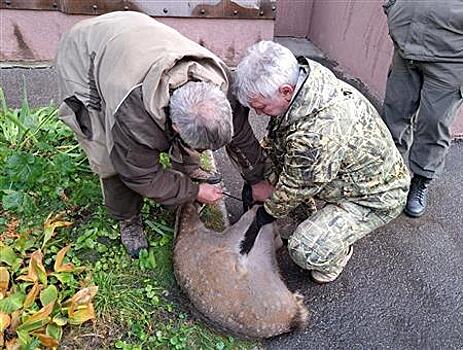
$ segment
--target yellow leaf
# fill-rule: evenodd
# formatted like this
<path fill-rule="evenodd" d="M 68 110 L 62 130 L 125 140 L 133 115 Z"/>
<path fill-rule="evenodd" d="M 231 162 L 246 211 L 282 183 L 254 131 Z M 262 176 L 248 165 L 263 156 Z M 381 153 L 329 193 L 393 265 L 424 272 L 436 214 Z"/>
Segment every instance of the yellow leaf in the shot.
<path fill-rule="evenodd" d="M 67 221 L 62 221 L 60 220 L 62 216 L 63 215 L 57 215 L 51 219 L 49 215 L 49 217 L 44 224 L 44 240 L 42 245 L 42 249 L 43 247 L 55 234 L 56 227 L 57 228 L 62 227 L 67 227 L 72 225 L 72 223 Z"/>
<path fill-rule="evenodd" d="M 10 276 L 8 271 L 6 267 L 0 267 L 0 294 L 4 296 L 5 295 L 7 290 L 8 290 L 9 284 L 9 278 Z"/>
<path fill-rule="evenodd" d="M 17 338 L 14 338 L 6 342 L 6 350 L 19 350 L 20 348 L 20 343 L 19 343 Z"/>
<path fill-rule="evenodd" d="M 96 318 L 95 313 L 95 311 L 92 303 L 87 304 L 89 305 L 82 305 L 78 307 L 77 308 L 69 318 L 69 323 L 75 325 L 80 325 L 89 320 L 94 319 Z"/>
<path fill-rule="evenodd" d="M 41 287 L 40 288 L 38 282 L 35 282 L 34 285 L 29 292 L 26 297 L 24 302 L 23 307 L 26 308 L 32 305 L 40 291 Z"/>
<path fill-rule="evenodd" d="M 45 285 L 47 284 L 47 279 L 45 267 L 44 267 L 42 262 L 43 256 L 40 250 L 38 250 L 31 254 L 28 270 L 28 275 L 18 276 L 17 280 L 29 281 L 34 283 L 38 281 Z"/>
<path fill-rule="evenodd" d="M 28 318 L 21 326 L 22 327 L 29 324 L 46 319 L 50 315 L 52 311 L 54 306 L 54 302 L 51 303 L 45 306 L 37 312 Z"/>
<path fill-rule="evenodd" d="M 58 347 L 59 343 L 57 340 L 52 337 L 45 334 L 39 333 L 32 333 L 32 335 L 37 336 L 37 337 L 39 340 L 45 347 L 54 349 Z"/>
<path fill-rule="evenodd" d="M 69 300 L 65 303 L 65 305 L 69 305 L 70 304 L 68 311 L 69 316 L 72 317 L 73 313 L 77 310 L 78 306 L 83 305 L 89 304 L 95 296 L 98 290 L 98 286 L 94 286 L 90 287 L 84 288 L 78 292 Z"/>
<path fill-rule="evenodd" d="M 0 335 L 2 335 L 5 330 L 9 327 L 11 320 L 10 316 L 8 314 L 1 312 L 0 313 Z"/>
<path fill-rule="evenodd" d="M 69 263 L 63 264 L 63 261 L 66 254 L 70 248 L 70 245 L 67 246 L 63 248 L 57 253 L 56 258 L 54 265 L 54 271 L 57 272 L 70 272 L 74 270 L 75 268 L 73 264 Z"/>

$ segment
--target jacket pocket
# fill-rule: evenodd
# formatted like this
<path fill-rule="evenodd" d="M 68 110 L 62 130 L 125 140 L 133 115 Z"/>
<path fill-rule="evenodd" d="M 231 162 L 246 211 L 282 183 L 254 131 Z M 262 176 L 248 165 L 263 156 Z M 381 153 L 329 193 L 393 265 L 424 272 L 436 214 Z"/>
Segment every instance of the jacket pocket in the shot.
<path fill-rule="evenodd" d="M 84 104 L 74 96 L 65 99 L 64 102 L 72 111 L 74 115 L 74 118 L 72 118 L 72 113 L 68 113 L 67 120 L 74 119 L 68 125 L 76 132 L 81 132 L 87 139 L 92 139 L 92 125 L 90 116 L 88 110 Z M 65 123 L 67 121 L 62 118 Z M 60 115 L 61 118 L 61 112 Z M 68 115 L 71 114 L 71 116 Z"/>
<path fill-rule="evenodd" d="M 59 119 L 63 121 L 78 137 L 83 138 L 87 138 L 77 120 L 76 115 L 72 109 L 71 109 L 67 103 L 63 102 L 60 106 L 58 115 Z"/>

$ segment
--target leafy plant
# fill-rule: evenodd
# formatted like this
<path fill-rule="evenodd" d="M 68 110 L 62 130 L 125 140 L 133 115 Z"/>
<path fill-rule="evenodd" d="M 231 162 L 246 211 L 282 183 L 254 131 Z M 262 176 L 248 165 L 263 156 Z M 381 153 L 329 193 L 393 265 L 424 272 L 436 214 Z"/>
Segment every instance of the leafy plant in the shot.
<path fill-rule="evenodd" d="M 24 233 L 7 245 L 0 241 L 0 255 L 3 266 L 0 267 L 0 346 L 13 349 L 19 346 L 23 348 L 29 347 L 35 349 L 40 342 L 44 347 L 55 348 L 59 345 L 65 324 L 78 325 L 95 318 L 95 313 L 92 302 L 97 290 L 96 286 L 85 286 L 79 290 L 75 284 L 69 282 L 75 280 L 83 280 L 81 274 L 84 270 L 75 266 L 69 262 L 65 262 L 65 258 L 70 246 L 60 249 L 53 258 L 53 268 L 48 270 L 44 263 L 44 255 L 47 250 L 35 249 L 22 249 L 24 239 L 32 241 L 34 246 L 40 245 L 45 248 L 47 242 L 53 237 L 57 228 L 69 226 L 69 222 L 59 221 L 54 217 L 45 222 L 43 232 L 33 236 Z"/>

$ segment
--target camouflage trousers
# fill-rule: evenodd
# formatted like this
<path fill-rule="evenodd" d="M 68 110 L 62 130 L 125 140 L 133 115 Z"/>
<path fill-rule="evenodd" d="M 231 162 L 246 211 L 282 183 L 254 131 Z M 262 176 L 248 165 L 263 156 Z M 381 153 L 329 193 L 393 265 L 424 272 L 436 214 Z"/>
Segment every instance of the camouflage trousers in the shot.
<path fill-rule="evenodd" d="M 377 210 L 346 201 L 342 201 L 335 204 L 330 203 L 300 224 L 289 238 L 288 245 L 288 251 L 294 262 L 304 269 L 311 270 L 316 270 L 327 273 L 339 271 L 341 263 L 349 251 L 348 247 L 377 228 L 382 226 L 398 216 L 402 213 L 403 205 L 399 205 L 397 208 L 385 210 Z"/>

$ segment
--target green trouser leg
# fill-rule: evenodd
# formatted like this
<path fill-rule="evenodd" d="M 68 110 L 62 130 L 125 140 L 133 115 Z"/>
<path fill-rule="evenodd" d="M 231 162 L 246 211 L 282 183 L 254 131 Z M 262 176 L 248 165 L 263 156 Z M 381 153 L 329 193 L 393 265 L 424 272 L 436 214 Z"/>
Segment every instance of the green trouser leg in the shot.
<path fill-rule="evenodd" d="M 295 263 L 306 270 L 316 270 L 325 273 L 340 272 L 340 263 L 348 252 L 348 247 L 377 228 L 382 226 L 400 214 L 404 205 L 400 205 L 396 208 L 388 210 L 375 210 L 350 202 L 344 201 L 336 204 L 328 204 L 315 214 L 300 224 L 289 239 L 288 247 L 289 253 Z"/>
<path fill-rule="evenodd" d="M 409 163 L 410 169 L 413 173 L 429 178 L 435 178 L 442 172 L 446 155 L 451 143 L 450 127 L 458 114 L 458 110 L 463 102 L 463 63 L 435 62 L 419 62 L 402 59 L 396 51 L 387 84 L 384 104 L 385 110 L 383 117 L 390 131 L 397 146 L 402 154 L 409 150 Z"/>

